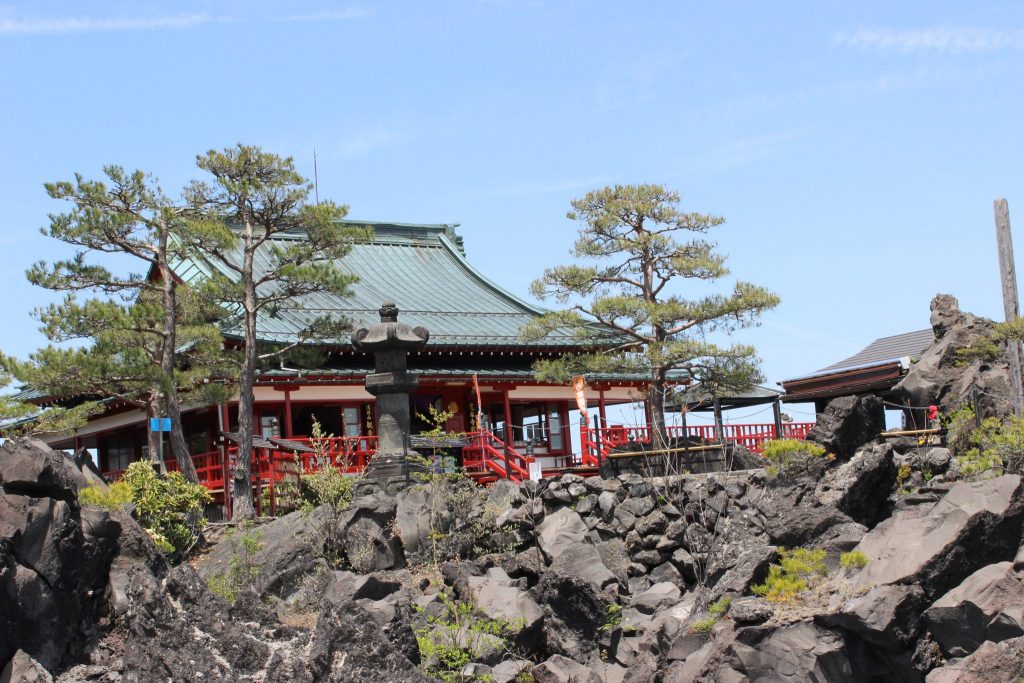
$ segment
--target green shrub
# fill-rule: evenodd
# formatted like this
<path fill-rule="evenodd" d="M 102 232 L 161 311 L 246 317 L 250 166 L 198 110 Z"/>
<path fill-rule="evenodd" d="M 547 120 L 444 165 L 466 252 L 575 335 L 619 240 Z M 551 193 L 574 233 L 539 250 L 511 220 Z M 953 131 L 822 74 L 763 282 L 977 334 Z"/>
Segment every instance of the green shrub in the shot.
<path fill-rule="evenodd" d="M 723 597 L 711 604 L 707 609 L 707 613 L 714 618 L 720 618 L 725 615 L 731 603 L 731 598 L 727 597 Z"/>
<path fill-rule="evenodd" d="M 121 480 L 110 485 L 107 491 L 95 486 L 83 489 L 78 493 L 81 504 L 111 510 L 131 507 L 132 514 L 163 552 L 169 555 L 172 562 L 179 561 L 195 543 L 207 522 L 202 514 L 204 506 L 213 500 L 204 486 L 187 482 L 179 472 L 172 472 L 164 477 L 157 475 L 150 461 L 139 461 L 129 465 Z"/>
<path fill-rule="evenodd" d="M 120 480 L 111 484 L 106 488 L 95 486 L 90 486 L 79 491 L 79 500 L 81 505 L 111 510 L 123 509 L 132 502 L 132 490 L 125 481 Z"/>
<path fill-rule="evenodd" d="M 823 461 L 826 457 L 826 450 L 816 443 L 799 439 L 778 439 L 769 441 L 764 444 L 762 453 L 769 463 L 766 469 L 771 476 L 787 475 L 799 475 L 811 469 L 814 465 Z"/>
<path fill-rule="evenodd" d="M 461 672 L 468 663 L 479 660 L 496 640 L 503 649 L 508 647 L 507 633 L 523 628 L 521 620 L 510 621 L 501 619 L 492 619 L 479 615 L 474 605 L 469 602 L 453 600 L 441 592 L 440 598 L 444 607 L 442 615 L 428 617 L 427 625 L 415 631 L 421 657 L 421 666 L 428 675 L 449 683 L 460 683 L 465 680 Z"/>
<path fill-rule="evenodd" d="M 910 465 L 905 462 L 898 467 L 896 478 L 897 492 L 901 495 L 906 495 L 911 492 L 905 487 L 912 474 L 912 469 Z"/>
<path fill-rule="evenodd" d="M 723 597 L 718 600 L 707 607 L 706 612 L 706 617 L 690 623 L 689 629 L 690 633 L 708 633 L 718 621 L 722 619 L 728 610 L 731 603 L 731 598 L 727 597 Z"/>
<path fill-rule="evenodd" d="M 598 630 L 602 632 L 609 632 L 620 626 L 622 622 L 622 606 L 616 603 L 612 603 L 607 607 L 605 620 Z"/>
<path fill-rule="evenodd" d="M 862 568 L 868 564 L 869 559 L 863 551 L 857 550 L 853 550 L 840 555 L 840 565 L 845 568 L 854 568 L 858 569 Z"/>
<path fill-rule="evenodd" d="M 246 590 L 251 589 L 260 572 L 260 567 L 254 563 L 254 557 L 264 547 L 260 540 L 262 535 L 260 531 L 251 529 L 244 525 L 239 533 L 234 530 L 228 532 L 227 540 L 231 545 L 232 553 L 228 561 L 227 571 L 207 578 L 207 584 L 211 591 L 232 604 L 236 601 L 239 594 Z"/>
<path fill-rule="evenodd" d="M 821 549 L 794 548 L 790 550 L 780 550 L 780 563 L 771 565 L 765 583 L 752 586 L 752 592 L 774 602 L 788 602 L 794 600 L 802 592 L 811 587 L 816 580 L 827 575 L 828 570 L 824 562 L 825 551 Z"/>
<path fill-rule="evenodd" d="M 358 478 L 344 474 L 336 468 L 328 465 L 311 474 L 303 476 L 301 481 L 303 504 L 303 509 L 311 510 L 323 505 L 329 505 L 337 511 L 342 511 L 347 509 L 352 500 L 354 487 Z"/>
<path fill-rule="evenodd" d="M 710 616 L 691 623 L 689 629 L 690 633 L 706 633 L 710 632 L 718 620 L 714 616 Z"/>
<path fill-rule="evenodd" d="M 961 476 L 968 479 L 999 476 L 1005 473 L 1024 473 L 1024 417 L 1008 416 L 1004 419 L 989 417 L 979 422 L 974 406 L 964 405 L 944 418 L 943 422 L 947 430 L 947 444 L 953 454 Z"/>

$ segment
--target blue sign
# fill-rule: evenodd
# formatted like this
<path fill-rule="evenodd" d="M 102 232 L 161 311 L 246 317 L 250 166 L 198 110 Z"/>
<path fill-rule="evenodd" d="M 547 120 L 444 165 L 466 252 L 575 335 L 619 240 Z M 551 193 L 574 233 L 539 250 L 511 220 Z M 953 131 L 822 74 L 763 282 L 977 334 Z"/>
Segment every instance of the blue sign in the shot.
<path fill-rule="evenodd" d="M 171 425 L 171 418 L 165 418 L 150 418 L 150 432 L 169 432 L 172 430 Z"/>

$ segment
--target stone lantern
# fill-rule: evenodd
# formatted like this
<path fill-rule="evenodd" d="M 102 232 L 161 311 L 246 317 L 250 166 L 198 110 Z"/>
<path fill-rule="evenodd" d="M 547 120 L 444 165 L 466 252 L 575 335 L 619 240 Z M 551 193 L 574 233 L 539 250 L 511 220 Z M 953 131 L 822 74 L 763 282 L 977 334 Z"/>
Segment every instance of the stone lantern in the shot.
<path fill-rule="evenodd" d="M 429 332 L 423 327 L 413 327 L 397 321 L 399 310 L 393 301 L 386 301 L 379 310 L 380 323 L 356 330 L 350 339 L 357 350 L 374 354 L 375 372 L 366 376 L 365 389 L 376 398 L 378 452 L 369 461 L 365 475 L 367 479 L 376 480 L 385 492 L 403 488 L 410 468 L 407 457 L 410 453 L 407 440 L 411 429 L 409 396 L 417 386 L 417 377 L 407 371 L 407 357 L 410 352 L 422 350 L 429 338 Z"/>

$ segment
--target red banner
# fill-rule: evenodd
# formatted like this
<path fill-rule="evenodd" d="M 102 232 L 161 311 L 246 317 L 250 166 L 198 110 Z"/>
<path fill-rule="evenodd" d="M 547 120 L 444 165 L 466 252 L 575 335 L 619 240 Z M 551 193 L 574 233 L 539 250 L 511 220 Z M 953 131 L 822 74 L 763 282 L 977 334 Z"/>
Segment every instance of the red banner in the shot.
<path fill-rule="evenodd" d="M 477 374 L 473 373 L 473 385 L 475 393 L 477 405 L 476 418 L 476 431 L 482 431 L 482 403 Z"/>
<path fill-rule="evenodd" d="M 587 402 L 585 393 L 586 385 L 584 377 L 580 375 L 574 377 L 572 381 L 573 391 L 574 389 L 577 405 L 581 414 L 581 420 L 589 424 L 589 416 L 587 410 Z"/>

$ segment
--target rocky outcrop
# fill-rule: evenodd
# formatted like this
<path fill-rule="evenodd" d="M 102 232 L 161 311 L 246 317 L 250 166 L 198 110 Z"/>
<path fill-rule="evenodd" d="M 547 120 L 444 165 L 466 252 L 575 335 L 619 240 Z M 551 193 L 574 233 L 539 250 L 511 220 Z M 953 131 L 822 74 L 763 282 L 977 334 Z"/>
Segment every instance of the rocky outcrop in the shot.
<path fill-rule="evenodd" d="M 1002 562 L 981 568 L 936 601 L 924 613 L 924 621 L 932 637 L 948 657 L 962 657 L 974 651 L 985 641 L 997 642 L 1024 635 L 1024 577 L 1014 571 L 1012 562 Z"/>
<path fill-rule="evenodd" d="M 956 484 L 938 503 L 903 510 L 878 525 L 864 537 L 858 547 L 871 561 L 854 579 L 854 586 L 868 588 L 876 585 L 916 583 L 930 596 L 936 597 L 956 586 L 971 573 L 993 560 L 1010 560 L 1017 553 L 1024 521 L 1024 487 L 1018 475 L 1005 475 L 996 479 Z"/>
<path fill-rule="evenodd" d="M 324 536 L 328 531 L 329 513 L 327 508 L 320 508 L 309 513 L 296 511 L 286 515 L 269 524 L 261 525 L 257 531 L 260 548 L 251 559 L 252 565 L 260 568 L 254 584 L 254 591 L 262 598 L 274 597 L 285 598 L 293 594 L 305 577 L 327 568 L 325 557 Z M 195 565 L 199 575 L 204 580 L 228 572 L 231 559 L 238 554 L 236 544 L 229 541 L 218 544 Z"/>
<path fill-rule="evenodd" d="M 952 661 L 928 674 L 926 683 L 991 683 L 997 681 L 1016 682 L 1024 679 L 1024 638 L 1016 638 L 998 643 L 986 642 L 973 653 L 965 658 Z"/>
<path fill-rule="evenodd" d="M 262 547 L 250 561 L 260 572 L 232 606 L 210 592 L 205 580 L 238 567 L 237 544 L 223 537 L 195 564 L 170 568 L 129 514 L 80 508 L 76 490 L 90 479 L 74 460 L 24 442 L 0 448 L 0 598 L 11 597 L 0 611 L 0 676 L 68 683 L 92 681 L 209 680 L 318 683 L 322 681 L 428 681 L 430 668 L 457 661 L 462 679 L 659 683 L 699 681 L 877 681 L 1018 680 L 1024 620 L 1024 482 L 1015 474 L 977 482 L 954 482 L 946 449 L 877 440 L 870 400 L 834 406 L 819 435 L 839 457 L 823 460 L 816 475 L 770 477 L 762 470 L 660 477 L 625 474 L 609 479 L 571 475 L 521 484 L 498 482 L 488 491 L 450 478 L 410 487 L 395 495 L 357 496 L 346 510 L 289 515 L 256 528 Z M 825 569 L 816 569 L 811 587 L 789 601 L 769 602 L 756 587 L 794 546 L 820 550 Z M 901 463 L 930 473 L 931 480 L 900 480 L 895 477 Z M 840 561 L 840 554 L 855 548 L 864 554 Z"/>
<path fill-rule="evenodd" d="M 1011 395 L 1007 364 L 1003 358 L 985 360 L 979 359 L 966 361 L 957 354 L 962 349 L 967 348 L 992 331 L 994 322 L 960 310 L 957 300 L 948 294 L 939 294 L 931 301 L 931 323 L 936 339 L 893 390 L 894 401 L 915 406 L 942 405 L 958 405 L 966 401 L 973 402 L 974 389 L 983 393 L 979 408 L 982 414 L 986 416 L 1012 413 L 1012 407 L 1006 399 L 999 400 L 994 397 Z"/>
<path fill-rule="evenodd" d="M 822 414 L 818 415 L 816 422 L 805 439 L 814 442 L 824 447 L 826 451 L 842 458 L 852 457 L 856 450 L 873 439 L 885 429 L 884 405 L 879 398 L 872 396 L 863 397 L 849 396 L 834 399 L 828 403 Z"/>
<path fill-rule="evenodd" d="M 0 498 L 0 592 L 4 605 L 0 612 L 0 666 L 6 665 L 19 650 L 48 671 L 58 671 L 76 661 L 90 642 L 105 609 L 108 572 L 115 553 L 122 524 L 135 525 L 131 520 L 115 520 L 105 513 L 83 516 L 77 500 L 77 489 L 88 482 L 71 458 L 53 451 L 40 442 L 10 440 L 0 448 L 0 478 L 3 494 Z"/>
<path fill-rule="evenodd" d="M 815 489 L 815 497 L 821 504 L 835 507 L 855 521 L 868 527 L 873 526 L 885 510 L 888 495 L 896 481 L 897 469 L 894 463 L 892 446 L 888 444 L 877 444 L 860 448 L 851 459 L 826 472 Z"/>

